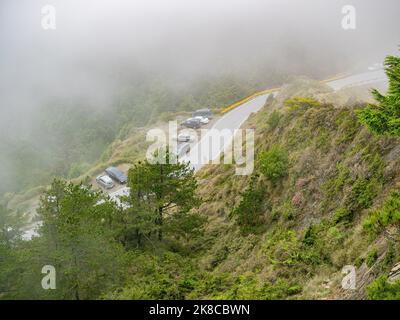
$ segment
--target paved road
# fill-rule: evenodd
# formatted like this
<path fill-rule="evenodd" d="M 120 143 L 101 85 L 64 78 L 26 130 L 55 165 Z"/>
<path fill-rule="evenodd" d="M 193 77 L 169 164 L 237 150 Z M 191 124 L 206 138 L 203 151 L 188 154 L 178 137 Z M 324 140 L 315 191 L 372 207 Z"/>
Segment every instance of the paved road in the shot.
<path fill-rule="evenodd" d="M 205 131 L 197 145 L 193 147 L 189 155 L 181 160 L 190 161 L 195 171 L 199 170 L 203 165 L 217 158 L 223 150 L 230 145 L 234 135 L 234 130 L 239 129 L 252 113 L 259 111 L 264 105 L 266 100 L 271 93 L 258 96 L 251 100 L 244 103 L 240 106 L 228 112 L 217 121 L 212 128 Z M 336 91 L 348 87 L 362 86 L 371 84 L 383 83 L 387 83 L 387 79 L 383 70 L 375 70 L 350 76 L 340 79 L 327 82 L 327 85 Z M 120 197 L 129 193 L 129 189 L 125 187 L 118 190 L 110 194 L 110 198 L 117 203 L 122 205 L 119 199 Z M 24 235 L 24 239 L 29 239 L 35 234 L 34 230 L 28 230 Z M 219 131 L 225 131 L 224 139 L 220 139 Z M 220 143 L 214 143 L 219 140 Z"/>
<path fill-rule="evenodd" d="M 216 159 L 226 147 L 230 145 L 234 135 L 234 130 L 239 129 L 252 113 L 259 111 L 264 105 L 266 100 L 271 93 L 267 93 L 256 97 L 249 101 L 232 110 L 219 119 L 212 128 L 217 130 L 208 130 L 197 146 L 195 146 L 189 156 L 182 159 L 191 163 L 195 170 L 199 170 L 202 166 L 212 160 Z M 386 76 L 383 70 L 374 71 L 350 76 L 340 79 L 328 82 L 327 85 L 333 89 L 337 90 L 349 87 L 360 86 L 382 82 L 386 82 Z M 224 129 L 223 139 L 220 138 L 220 131 Z"/>
<path fill-rule="evenodd" d="M 387 83 L 387 78 L 385 73 L 383 69 L 379 69 L 381 70 L 371 71 L 350 76 L 340 79 L 328 82 L 327 85 L 331 87 L 332 89 L 337 90 L 346 88 L 366 85 L 380 83 Z"/>

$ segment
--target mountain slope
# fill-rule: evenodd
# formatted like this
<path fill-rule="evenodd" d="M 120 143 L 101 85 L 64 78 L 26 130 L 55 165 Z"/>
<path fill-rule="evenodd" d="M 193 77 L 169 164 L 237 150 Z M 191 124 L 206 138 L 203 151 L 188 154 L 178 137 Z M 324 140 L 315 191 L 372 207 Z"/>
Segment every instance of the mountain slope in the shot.
<path fill-rule="evenodd" d="M 357 121 L 356 110 L 365 106 L 354 98 L 340 106 L 331 103 L 336 100 L 343 101 L 345 95 L 354 96 L 354 92 L 333 93 L 323 85 L 302 78 L 282 89 L 275 101 L 268 101 L 264 108 L 246 122 L 245 127 L 256 127 L 256 170 L 251 177 L 236 176 L 233 165 L 207 166 L 199 173 L 201 194 L 204 202 L 198 211 L 210 217 L 205 234 L 206 248 L 199 259 L 206 287 L 196 289 L 188 297 L 245 299 L 250 298 L 268 299 L 273 298 L 367 298 L 366 287 L 380 275 L 388 274 L 398 258 L 398 244 L 382 234 L 370 234 L 362 224 L 373 209 L 381 208 L 390 191 L 400 188 L 400 139 L 374 136 Z M 356 267 L 356 290 L 345 290 L 341 288 L 342 269 L 346 264 Z M 277 167 L 283 168 L 277 179 L 271 179 L 270 171 Z M 263 163 L 267 160 L 277 162 L 272 169 Z M 274 149 L 279 149 L 284 157 L 274 154 Z M 288 161 L 286 166 L 278 162 L 285 162 L 285 154 Z"/>

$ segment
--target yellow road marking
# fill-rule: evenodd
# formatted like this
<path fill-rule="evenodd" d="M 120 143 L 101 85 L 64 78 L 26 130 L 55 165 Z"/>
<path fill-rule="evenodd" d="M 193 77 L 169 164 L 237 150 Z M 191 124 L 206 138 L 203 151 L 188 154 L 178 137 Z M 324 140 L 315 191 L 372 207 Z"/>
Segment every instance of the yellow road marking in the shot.
<path fill-rule="evenodd" d="M 278 87 L 280 88 L 265 89 L 267 90 L 260 91 L 253 94 L 233 104 L 226 108 L 221 111 L 221 115 L 249 101 L 258 96 L 268 93 L 279 91 L 282 88 Z M 321 83 L 325 83 L 341 79 L 347 76 L 346 74 L 342 74 L 337 76 L 320 81 Z"/>

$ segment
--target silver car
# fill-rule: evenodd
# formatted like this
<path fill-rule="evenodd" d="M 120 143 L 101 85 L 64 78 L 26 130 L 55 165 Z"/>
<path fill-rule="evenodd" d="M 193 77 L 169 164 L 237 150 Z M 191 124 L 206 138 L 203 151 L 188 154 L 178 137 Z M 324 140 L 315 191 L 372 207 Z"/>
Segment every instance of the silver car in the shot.
<path fill-rule="evenodd" d="M 189 142 L 194 138 L 190 135 L 188 134 L 184 134 L 182 133 L 177 136 L 177 141 L 180 142 Z"/>
<path fill-rule="evenodd" d="M 197 116 L 193 118 L 195 119 L 199 119 L 200 123 L 203 124 L 207 124 L 209 123 L 209 119 L 205 117 L 201 116 Z"/>
<path fill-rule="evenodd" d="M 114 184 L 112 180 L 109 176 L 105 175 L 101 175 L 96 178 L 96 182 L 101 186 L 107 189 L 110 189 L 114 187 Z"/>

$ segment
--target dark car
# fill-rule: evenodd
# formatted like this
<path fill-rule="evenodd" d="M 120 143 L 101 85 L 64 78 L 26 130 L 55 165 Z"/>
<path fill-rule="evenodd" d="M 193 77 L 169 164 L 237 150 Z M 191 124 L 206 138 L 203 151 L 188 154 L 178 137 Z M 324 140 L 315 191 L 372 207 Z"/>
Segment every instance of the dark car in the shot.
<path fill-rule="evenodd" d="M 127 181 L 127 177 L 123 172 L 118 169 L 114 167 L 110 167 L 105 170 L 105 171 L 109 177 L 121 184 L 125 184 Z"/>
<path fill-rule="evenodd" d="M 196 129 L 201 127 L 201 123 L 199 119 L 191 118 L 188 119 L 181 124 L 184 126 L 190 128 Z"/>
<path fill-rule="evenodd" d="M 213 114 L 212 113 L 210 109 L 199 109 L 194 112 L 193 112 L 192 116 L 195 117 L 201 116 L 201 117 L 205 118 L 212 119 Z"/>

